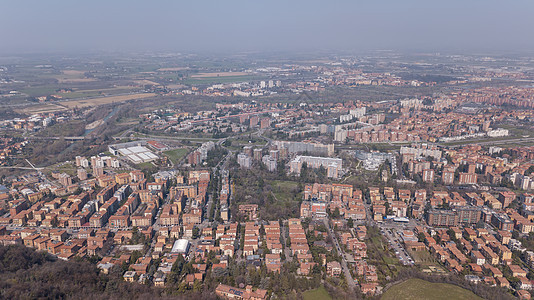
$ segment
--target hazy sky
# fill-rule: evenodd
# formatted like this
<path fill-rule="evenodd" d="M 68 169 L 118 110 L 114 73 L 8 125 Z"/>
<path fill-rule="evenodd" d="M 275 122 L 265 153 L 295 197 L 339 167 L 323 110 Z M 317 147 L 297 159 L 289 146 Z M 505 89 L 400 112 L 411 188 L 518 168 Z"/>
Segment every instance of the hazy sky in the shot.
<path fill-rule="evenodd" d="M 344 1 L 256 0 L 235 1 L 231 0 L 150 1 L 116 0 L 0 0 L 0 53 L 56 51 L 91 51 L 95 50 L 118 51 L 139 50 L 170 51 L 206 51 L 213 52 L 246 51 L 328 50 L 332 49 L 360 51 L 378 49 L 428 51 L 505 52 L 534 51 L 534 0 L 348 0 Z"/>

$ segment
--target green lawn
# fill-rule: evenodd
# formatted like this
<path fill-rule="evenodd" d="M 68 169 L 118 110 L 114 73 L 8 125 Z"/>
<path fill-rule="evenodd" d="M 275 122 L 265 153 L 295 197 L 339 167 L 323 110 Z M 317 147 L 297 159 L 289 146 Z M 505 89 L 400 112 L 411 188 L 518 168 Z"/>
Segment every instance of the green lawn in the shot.
<path fill-rule="evenodd" d="M 176 164 L 190 151 L 186 148 L 179 148 L 181 149 L 176 149 L 163 152 L 174 164 Z"/>
<path fill-rule="evenodd" d="M 319 288 L 307 291 L 302 294 L 304 300 L 328 300 L 333 298 L 328 294 L 328 293 L 323 286 L 319 287 Z"/>
<path fill-rule="evenodd" d="M 145 162 L 135 165 L 137 169 L 141 170 L 145 170 L 154 171 L 154 173 L 157 169 L 157 167 L 150 162 Z"/>
<path fill-rule="evenodd" d="M 425 299 L 444 300 L 453 299 L 457 300 L 468 299 L 482 299 L 470 291 L 451 284 L 439 283 L 433 283 L 419 279 L 409 279 L 388 289 L 383 295 L 381 299 L 384 300 L 408 299 L 412 300 Z"/>

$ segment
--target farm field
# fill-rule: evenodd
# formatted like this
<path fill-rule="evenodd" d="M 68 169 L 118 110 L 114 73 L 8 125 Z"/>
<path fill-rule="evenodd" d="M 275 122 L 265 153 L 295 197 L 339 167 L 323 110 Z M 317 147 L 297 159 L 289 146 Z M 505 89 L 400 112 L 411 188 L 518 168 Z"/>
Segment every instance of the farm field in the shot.
<path fill-rule="evenodd" d="M 75 70 L 63 70 L 61 75 L 54 76 L 58 81 L 60 83 L 77 83 L 92 82 L 97 80 L 93 78 L 89 78 L 85 77 L 85 71 Z"/>
<path fill-rule="evenodd" d="M 27 114 L 46 113 L 60 111 L 65 110 L 66 108 L 62 106 L 55 104 L 51 103 L 47 103 L 45 104 L 41 104 L 29 106 L 19 109 L 16 110 L 17 112 Z"/>

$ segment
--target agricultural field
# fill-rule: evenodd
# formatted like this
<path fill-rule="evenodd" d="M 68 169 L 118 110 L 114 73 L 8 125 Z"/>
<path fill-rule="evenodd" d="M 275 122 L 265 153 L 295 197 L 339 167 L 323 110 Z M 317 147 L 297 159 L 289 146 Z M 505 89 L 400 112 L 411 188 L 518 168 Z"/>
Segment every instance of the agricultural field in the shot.
<path fill-rule="evenodd" d="M 409 279 L 388 289 L 383 295 L 381 299 L 384 300 L 414 300 L 425 299 L 443 300 L 454 299 L 458 300 L 477 299 L 482 299 L 470 291 L 451 284 L 439 283 L 433 283 L 419 279 Z"/>
<path fill-rule="evenodd" d="M 85 73 L 84 71 L 76 70 L 64 70 L 61 75 L 55 76 L 59 83 L 75 83 L 88 82 L 95 81 L 97 80 L 93 78 L 89 78 L 85 77 Z"/>
<path fill-rule="evenodd" d="M 28 114 L 47 113 L 61 111 L 66 109 L 65 107 L 52 103 L 48 103 L 44 104 L 41 104 L 29 106 L 19 109 L 15 110 L 19 113 Z"/>

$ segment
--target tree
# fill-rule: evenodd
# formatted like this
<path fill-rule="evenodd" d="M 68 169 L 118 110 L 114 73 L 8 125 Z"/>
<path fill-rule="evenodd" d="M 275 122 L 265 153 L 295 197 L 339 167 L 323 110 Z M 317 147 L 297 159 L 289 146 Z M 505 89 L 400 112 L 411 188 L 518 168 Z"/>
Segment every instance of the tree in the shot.
<path fill-rule="evenodd" d="M 418 240 L 419 242 L 423 242 L 425 239 L 425 234 L 423 232 L 419 232 L 418 235 Z"/>
<path fill-rule="evenodd" d="M 334 212 L 332 214 L 332 218 L 336 218 L 336 219 L 340 217 L 340 211 L 338 207 L 337 206 L 334 210 Z"/>
<path fill-rule="evenodd" d="M 348 229 L 349 228 L 353 228 L 354 224 L 353 219 L 351 218 L 349 218 L 347 222 Z"/>
<path fill-rule="evenodd" d="M 194 228 L 193 226 L 192 238 L 195 239 L 199 238 L 200 236 L 200 230 L 199 228 L 195 226 Z"/>
<path fill-rule="evenodd" d="M 300 179 L 304 181 L 306 181 L 306 180 L 308 176 L 308 167 L 306 162 L 304 162 L 301 167 L 300 174 Z"/>

